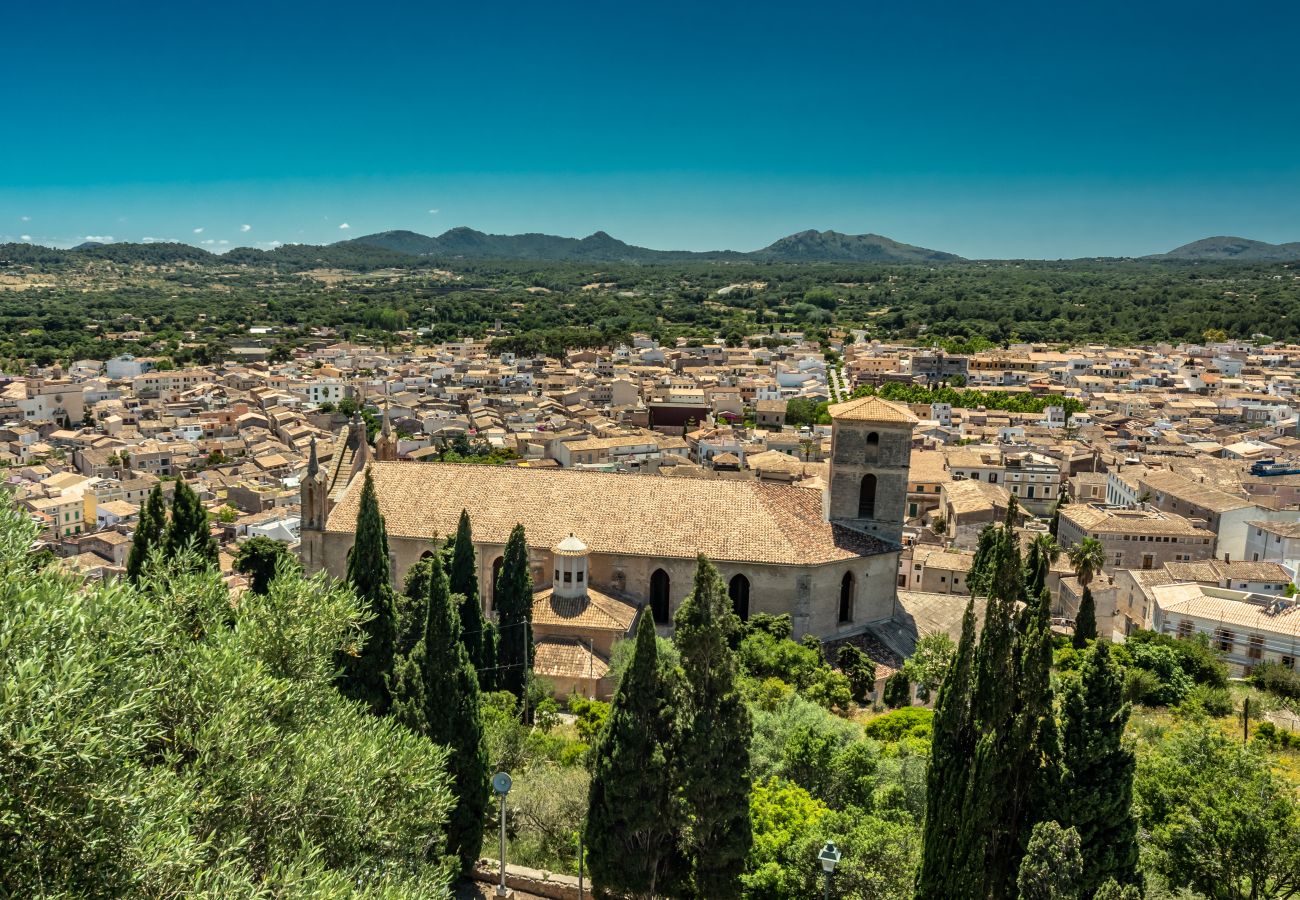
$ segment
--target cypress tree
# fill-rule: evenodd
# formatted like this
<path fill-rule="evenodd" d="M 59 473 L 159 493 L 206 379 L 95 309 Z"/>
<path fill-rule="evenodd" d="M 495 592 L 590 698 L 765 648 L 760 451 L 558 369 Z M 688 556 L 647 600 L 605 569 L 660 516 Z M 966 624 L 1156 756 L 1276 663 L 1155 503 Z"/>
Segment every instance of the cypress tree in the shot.
<path fill-rule="evenodd" d="M 977 646 L 974 642 L 973 594 L 952 668 L 941 690 L 935 716 L 931 763 L 927 785 L 927 815 L 917 896 L 926 900 L 943 897 L 994 898 L 1013 896 L 1023 850 L 1034 825 L 1041 819 L 1059 757 L 1052 716 L 1050 618 L 1050 599 L 1044 590 L 1022 615 L 1016 609 L 1025 598 L 1025 580 L 1014 526 L 1015 504 L 1013 500 L 1003 527 L 982 532 L 970 583 L 987 597 L 985 620 Z"/>
<path fill-rule="evenodd" d="M 126 565 L 126 575 L 129 581 L 138 584 L 150 555 L 162 543 L 166 529 L 167 508 L 160 484 L 155 484 L 141 507 L 141 511 L 133 537 L 132 544 Z"/>
<path fill-rule="evenodd" d="M 965 870 L 958 865 L 966 854 L 955 839 L 961 824 L 974 737 L 971 725 L 971 682 L 975 651 L 976 619 L 974 609 L 975 597 L 973 593 L 964 612 L 961 634 L 951 666 L 938 691 L 934 713 L 931 752 L 926 785 L 926 810 L 922 840 L 922 860 L 916 891 L 917 900 L 944 900 L 955 897 L 979 896 L 970 892 Z"/>
<path fill-rule="evenodd" d="M 882 693 L 882 699 L 885 706 L 890 709 L 895 709 L 911 705 L 911 683 L 906 673 L 900 669 L 889 676 L 886 680 Z"/>
<path fill-rule="evenodd" d="M 1054 648 L 1051 627 L 1051 595 L 1045 584 L 1038 592 L 1036 602 L 1028 603 L 1023 613 L 1017 654 L 1019 697 L 1019 706 L 1013 732 L 1013 747 L 1020 749 L 1021 759 L 1016 769 L 1023 785 L 1016 816 L 1020 823 L 1021 847 L 1027 847 L 1035 825 L 1052 815 L 1061 777 L 1061 749 L 1055 714 L 1051 675 Z"/>
<path fill-rule="evenodd" d="M 679 650 L 685 678 L 683 695 L 679 708 L 683 723 L 678 769 L 680 794 L 685 806 L 689 828 L 687 832 L 696 896 L 725 900 L 741 896 L 740 880 L 753 839 L 749 815 L 751 722 L 748 710 L 736 688 L 736 660 L 729 641 L 741 624 L 733 612 L 726 587 L 716 568 L 703 556 L 698 557 L 693 590 L 676 612 L 674 642 Z"/>
<path fill-rule="evenodd" d="M 397 630 L 395 654 L 399 657 L 408 655 L 422 636 L 427 612 L 428 597 L 431 589 L 431 574 L 435 559 L 431 556 L 423 556 L 408 569 L 402 594 L 395 599 Z"/>
<path fill-rule="evenodd" d="M 674 762 L 674 707 L 670 684 L 659 664 L 654 626 L 649 615 L 641 615 L 633 659 L 621 679 L 605 725 L 593 750 L 594 760 L 584 837 L 594 887 L 597 891 L 652 897 L 671 877 L 677 850 L 671 769 Z"/>
<path fill-rule="evenodd" d="M 499 689 L 508 690 L 520 699 L 524 697 L 533 655 L 533 646 L 531 630 L 532 608 L 532 581 L 525 533 L 522 525 L 516 525 L 509 536 L 496 588 L 498 616 L 497 684 Z"/>
<path fill-rule="evenodd" d="M 199 564 L 216 568 L 219 564 L 217 541 L 211 533 L 209 517 L 198 496 L 183 479 L 177 479 L 172 501 L 170 522 L 165 532 L 164 551 L 169 559 L 175 560 L 188 550 L 194 554 Z"/>
<path fill-rule="evenodd" d="M 1075 627 L 1072 643 L 1076 649 L 1084 649 L 1090 641 L 1096 640 L 1098 633 L 1094 598 L 1089 588 L 1085 586 L 1076 618 Z"/>
<path fill-rule="evenodd" d="M 1096 641 L 1085 658 L 1079 678 L 1071 680 L 1065 689 L 1062 707 L 1062 741 L 1065 764 L 1061 808 L 1061 823 L 1074 827 L 1080 835 L 1084 862 L 1084 896 L 1090 896 L 1110 878 L 1121 886 L 1138 884 L 1137 863 L 1136 822 L 1131 812 L 1135 754 L 1123 740 L 1130 709 L 1123 699 L 1124 681 L 1121 669 L 1112 661 L 1108 642 Z"/>
<path fill-rule="evenodd" d="M 389 553 L 385 522 L 380 510 L 371 472 L 367 468 L 359 507 L 354 544 L 348 555 L 347 580 L 370 619 L 363 625 L 364 643 L 356 652 L 344 655 L 340 687 L 345 696 L 365 702 L 375 714 L 387 714 L 391 704 L 390 682 L 394 668 L 397 632 L 394 592 L 391 585 Z"/>
<path fill-rule="evenodd" d="M 431 567 L 430 588 L 422 637 L 399 667 L 400 675 L 394 679 L 392 710 L 395 719 L 435 743 L 450 747 L 449 766 L 456 802 L 448 820 L 446 853 L 459 859 L 461 873 L 470 871 L 482 847 L 484 813 L 489 797 L 488 757 L 480 714 L 478 679 L 461 640 L 457 606 L 441 565 Z"/>
<path fill-rule="evenodd" d="M 1007 519 L 991 541 L 981 582 L 987 585 L 987 607 L 976 653 L 972 693 L 972 721 L 976 736 L 959 841 L 967 855 L 962 864 L 974 889 L 966 897 L 1003 897 L 1011 895 L 1019 864 L 1020 823 L 1016 819 L 1018 761 L 1012 728 L 1016 712 L 1016 603 L 1022 599 L 1024 587 L 1017 536 L 1012 525 L 1015 507 L 1014 498 L 1008 508 Z"/>
<path fill-rule="evenodd" d="M 484 618 L 480 599 L 476 552 L 474 547 L 470 519 L 467 512 L 463 508 L 454 541 L 449 576 L 451 592 L 462 597 L 459 610 L 462 629 L 462 638 L 471 662 L 476 671 L 484 667 L 482 648 L 484 637 Z"/>
<path fill-rule="evenodd" d="M 497 628 L 493 622 L 485 619 L 481 646 L 482 652 L 482 667 L 478 670 L 480 687 L 481 691 L 486 692 L 500 690 L 499 677 L 498 648 L 499 638 Z"/>

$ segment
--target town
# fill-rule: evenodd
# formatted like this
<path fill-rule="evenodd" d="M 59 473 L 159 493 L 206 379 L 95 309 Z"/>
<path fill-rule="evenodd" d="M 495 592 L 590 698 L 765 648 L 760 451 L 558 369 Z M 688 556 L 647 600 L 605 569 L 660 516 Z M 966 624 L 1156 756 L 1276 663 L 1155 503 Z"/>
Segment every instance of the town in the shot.
<path fill-rule="evenodd" d="M 153 486 L 189 482 L 207 507 L 232 587 L 245 580 L 232 569 L 241 542 L 257 536 L 306 547 L 301 499 L 312 453 L 326 470 L 340 463 L 337 438 L 358 420 L 383 459 L 415 465 L 449 459 L 530 470 L 615 473 L 639 480 L 608 483 L 602 516 L 637 515 L 616 500 L 647 478 L 672 479 L 650 493 L 678 491 L 682 480 L 796 486 L 816 495 L 827 488 L 832 431 L 826 407 L 867 391 L 883 396 L 943 395 L 944 402 L 901 402 L 913 417 L 905 503 L 896 540 L 896 585 L 882 575 L 862 588 L 862 610 L 838 609 L 817 620 L 818 638 L 863 637 L 883 681 L 927 628 L 958 629 L 966 583 L 980 531 L 1003 518 L 1013 497 L 1026 541 L 1058 517 L 1057 538 L 1065 550 L 1091 537 L 1105 552 L 1091 583 L 1100 633 L 1118 637 L 1135 629 L 1208 634 L 1241 675 L 1264 660 L 1295 666 L 1296 623 L 1275 611 L 1291 607 L 1300 556 L 1300 460 L 1295 393 L 1300 348 L 1224 341 L 1193 346 L 1051 348 L 1019 346 L 967 355 L 872 341 L 849 332 L 826 349 L 791 335 L 776 349 L 684 341 L 667 348 L 641 334 L 614 348 L 570 351 L 563 359 L 490 354 L 483 340 L 401 350 L 318 340 L 273 364 L 274 329 L 253 329 L 252 342 L 224 365 L 175 369 L 143 356 L 79 361 L 7 378 L 0 400 L 0 454 L 14 498 L 40 523 L 43 543 L 67 566 L 92 579 L 121 576 L 143 500 Z M 585 676 L 609 669 L 606 655 L 556 653 L 549 675 L 607 698 L 611 688 Z M 1061 558 L 1049 580 L 1057 624 L 1070 629 L 1083 594 L 1080 576 Z M 666 577 L 657 586 L 623 584 L 622 601 L 657 605 L 656 622 L 671 621 Z M 740 612 L 791 613 L 792 595 L 746 589 Z M 509 510 L 503 528 L 532 515 L 567 533 L 563 510 Z M 537 586 L 548 583 L 545 544 L 534 547 Z M 445 502 L 452 516 L 471 501 L 452 492 Z M 752 527 L 723 510 L 722 530 Z M 710 536 L 700 531 L 684 555 L 690 559 Z M 903 634 L 894 626 L 901 613 L 914 625 Z M 564 638 L 591 638 L 579 625 Z M 683 516 L 705 511 L 678 505 Z"/>

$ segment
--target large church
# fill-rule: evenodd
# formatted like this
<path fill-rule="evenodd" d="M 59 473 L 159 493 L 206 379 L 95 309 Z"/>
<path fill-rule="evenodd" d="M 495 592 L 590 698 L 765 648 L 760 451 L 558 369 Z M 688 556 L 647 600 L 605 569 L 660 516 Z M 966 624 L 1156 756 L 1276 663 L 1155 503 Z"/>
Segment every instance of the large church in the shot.
<path fill-rule="evenodd" d="M 743 620 L 757 613 L 790 614 L 796 638 L 808 633 L 826 639 L 852 635 L 893 616 L 914 417 L 899 405 L 870 397 L 830 406 L 833 446 L 824 490 L 762 482 L 676 478 L 557 469 L 396 461 L 394 438 L 385 427 L 372 449 L 358 420 L 339 435 L 327 467 L 319 465 L 314 451 L 302 489 L 301 552 L 305 568 L 343 577 L 354 534 L 364 470 L 370 468 L 387 527 L 395 582 L 400 586 L 409 567 L 455 531 L 461 510 L 468 509 L 478 552 L 480 587 L 486 613 L 492 614 L 494 585 L 510 530 L 519 522 L 526 528 L 535 591 L 536 671 L 556 683 L 558 693 L 606 694 L 609 651 L 644 612 L 668 635 L 676 609 L 690 591 L 698 554 L 709 557 L 727 582 L 734 610 Z"/>

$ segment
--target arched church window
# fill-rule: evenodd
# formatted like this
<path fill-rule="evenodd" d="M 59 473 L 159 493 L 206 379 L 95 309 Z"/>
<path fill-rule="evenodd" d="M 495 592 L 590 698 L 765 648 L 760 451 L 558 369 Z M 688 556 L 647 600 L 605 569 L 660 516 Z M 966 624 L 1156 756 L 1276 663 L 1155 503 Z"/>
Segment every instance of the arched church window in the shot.
<path fill-rule="evenodd" d="M 742 574 L 737 574 L 730 580 L 728 590 L 734 612 L 742 622 L 749 619 L 749 603 L 750 583 L 748 578 Z"/>
<path fill-rule="evenodd" d="M 669 602 L 670 580 L 668 574 L 662 569 L 657 569 L 652 575 L 650 581 L 650 603 L 653 617 L 655 624 L 669 624 Z"/>
<path fill-rule="evenodd" d="M 860 488 L 858 518 L 874 518 L 877 484 L 877 477 L 873 474 L 868 474 L 863 477 Z"/>
<path fill-rule="evenodd" d="M 855 584 L 853 572 L 845 572 L 841 582 L 839 600 L 838 622 L 842 624 L 852 622 L 853 620 Z"/>

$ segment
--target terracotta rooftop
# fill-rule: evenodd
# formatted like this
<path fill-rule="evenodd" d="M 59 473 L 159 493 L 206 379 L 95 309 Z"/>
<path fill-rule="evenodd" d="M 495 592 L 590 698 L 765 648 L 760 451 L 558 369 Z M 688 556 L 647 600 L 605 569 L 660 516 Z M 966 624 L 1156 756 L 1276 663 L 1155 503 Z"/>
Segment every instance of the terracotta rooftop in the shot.
<path fill-rule="evenodd" d="M 616 632 L 624 635 L 632 626 L 639 608 L 631 602 L 610 596 L 589 588 L 585 597 L 558 597 L 548 588 L 533 594 L 533 625 L 538 626 L 551 626 L 569 629 L 589 629 Z"/>
<path fill-rule="evenodd" d="M 903 406 L 872 396 L 857 399 L 830 405 L 828 411 L 832 419 L 843 419 L 853 421 L 867 421 L 891 424 L 914 424 L 921 421 Z"/>
<path fill-rule="evenodd" d="M 462 507 L 470 511 L 478 542 L 504 545 L 515 523 L 524 524 L 531 547 L 548 551 L 572 532 L 582 534 L 592 553 L 690 559 L 701 552 L 713 560 L 782 565 L 815 565 L 886 552 L 896 548 L 878 539 L 824 521 L 821 491 L 754 481 L 682 479 L 569 470 L 438 463 L 376 462 L 371 465 L 381 508 L 390 536 L 426 540 L 454 533 Z M 363 479 L 357 476 L 339 495 L 325 530 L 348 534 L 354 530 Z"/>
<path fill-rule="evenodd" d="M 536 640 L 534 653 L 533 670 L 537 675 L 547 678 L 586 678 L 599 679 L 605 677 L 609 671 L 608 662 L 598 654 L 592 652 L 588 646 L 575 639 L 548 637 Z"/>

